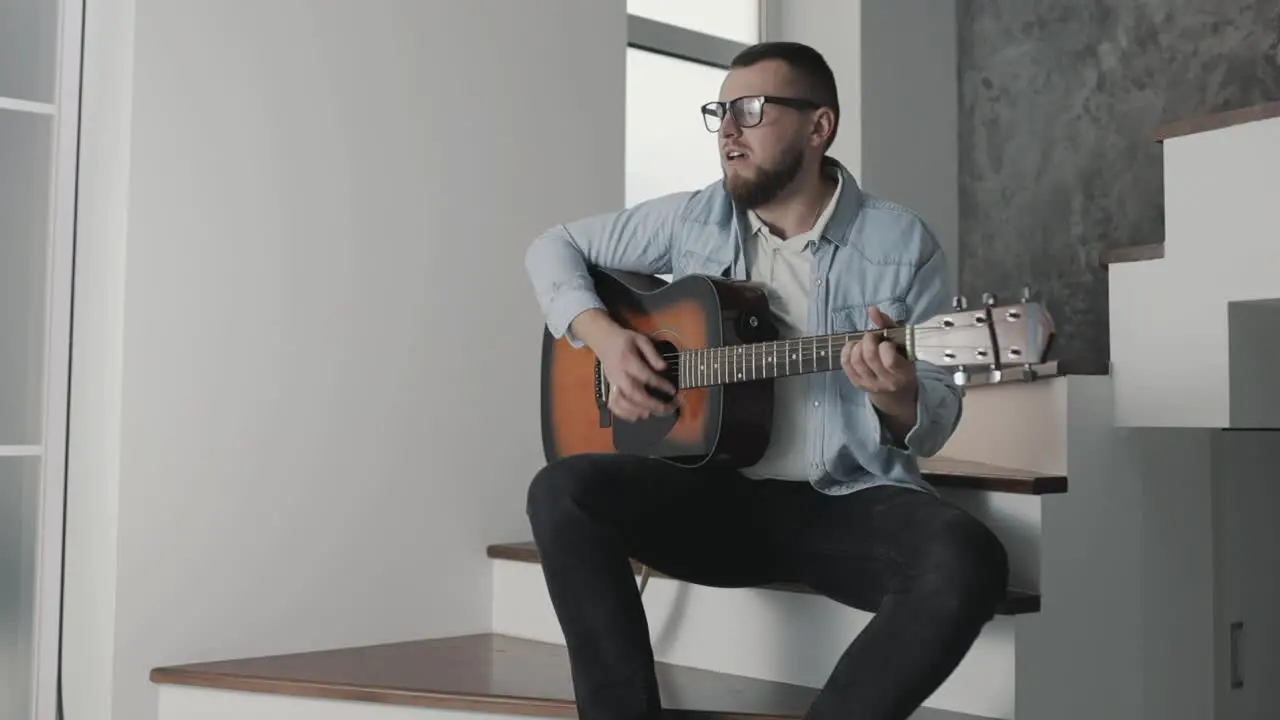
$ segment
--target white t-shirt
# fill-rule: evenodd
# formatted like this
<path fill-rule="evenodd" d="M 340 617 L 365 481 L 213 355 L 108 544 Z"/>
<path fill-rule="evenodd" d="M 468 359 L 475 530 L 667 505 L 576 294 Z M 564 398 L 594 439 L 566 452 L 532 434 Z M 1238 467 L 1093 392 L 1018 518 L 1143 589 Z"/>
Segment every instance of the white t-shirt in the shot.
<path fill-rule="evenodd" d="M 811 268 L 814 250 L 836 206 L 842 186 L 842 177 L 836 173 L 837 188 L 811 230 L 784 240 L 775 235 L 753 210 L 746 213 L 753 231 L 744 241 L 744 253 L 748 280 L 767 286 L 769 302 L 782 339 L 793 338 L 808 334 L 807 314 L 811 289 Z M 765 454 L 757 464 L 742 471 L 747 477 L 795 480 L 810 480 L 811 469 L 806 461 L 810 412 L 805 391 L 811 379 L 806 374 L 774 379 L 775 399 L 771 439 Z"/>

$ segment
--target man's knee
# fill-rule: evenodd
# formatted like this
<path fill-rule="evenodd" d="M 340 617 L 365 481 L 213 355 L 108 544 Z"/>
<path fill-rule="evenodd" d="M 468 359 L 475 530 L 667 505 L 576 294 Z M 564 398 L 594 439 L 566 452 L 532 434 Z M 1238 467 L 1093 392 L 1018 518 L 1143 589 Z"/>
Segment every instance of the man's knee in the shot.
<path fill-rule="evenodd" d="M 935 549 L 930 553 L 921 579 L 925 587 L 942 603 L 957 613 L 966 614 L 974 613 L 986 617 L 993 614 L 1006 595 L 1009 575 L 1009 562 L 1006 549 L 1001 541 L 984 523 L 965 513 L 957 513 L 943 524 L 939 532 L 932 540 Z"/>
<path fill-rule="evenodd" d="M 529 484 L 526 501 L 526 512 L 536 532 L 560 523 L 566 514 L 581 506 L 597 472 L 596 464 L 590 456 L 578 455 L 552 461 L 537 472 Z"/>

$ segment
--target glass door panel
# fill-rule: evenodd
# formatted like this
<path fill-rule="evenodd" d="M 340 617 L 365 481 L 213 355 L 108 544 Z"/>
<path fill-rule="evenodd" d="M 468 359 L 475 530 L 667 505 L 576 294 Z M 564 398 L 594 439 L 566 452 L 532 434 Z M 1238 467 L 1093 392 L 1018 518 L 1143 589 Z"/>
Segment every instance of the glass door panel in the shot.
<path fill-rule="evenodd" d="M 33 457 L 0 457 L 0 718 L 27 718 L 31 715 L 34 672 L 34 633 L 37 542 L 40 478 L 40 459 Z"/>
<path fill-rule="evenodd" d="M 52 116 L 0 108 L 0 447 L 40 445 L 41 437 L 43 374 L 50 197 Z"/>
<path fill-rule="evenodd" d="M 0 98 L 42 103 L 52 103 L 54 99 L 57 55 L 58 11 L 61 3 L 54 0 L 0 0 Z"/>

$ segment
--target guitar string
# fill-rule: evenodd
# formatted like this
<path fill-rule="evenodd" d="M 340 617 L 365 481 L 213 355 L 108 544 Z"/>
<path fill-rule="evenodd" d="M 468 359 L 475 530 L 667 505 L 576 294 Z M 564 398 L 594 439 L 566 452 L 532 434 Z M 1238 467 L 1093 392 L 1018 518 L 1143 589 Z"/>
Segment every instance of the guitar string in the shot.
<path fill-rule="evenodd" d="M 773 355 L 766 352 L 724 352 L 719 348 L 713 348 L 706 350 L 687 350 L 678 355 L 661 355 L 662 359 L 676 363 L 682 359 L 688 360 L 698 352 L 705 352 L 704 360 L 724 360 L 728 361 L 744 359 L 767 360 L 772 360 Z M 786 352 L 786 357 L 803 357 L 809 359 L 831 355 L 840 355 L 840 350 L 833 346 L 829 351 L 819 350 L 815 352 L 810 348 L 797 352 Z M 984 345 L 915 345 L 933 350 L 940 348 L 947 350 L 988 350 L 988 346 Z M 718 353 L 719 357 L 712 357 Z"/>
<path fill-rule="evenodd" d="M 781 347 L 789 344 L 792 348 L 783 353 L 786 366 L 795 361 L 803 374 L 803 366 L 807 362 L 817 371 L 821 360 L 832 366 L 840 354 L 835 348 L 871 333 L 881 332 L 891 335 L 893 340 L 900 342 L 905 341 L 905 328 L 898 327 L 883 330 L 788 339 L 748 345 L 738 345 L 697 348 L 659 355 L 668 363 L 668 371 L 681 374 L 682 358 L 700 364 L 694 374 L 727 372 L 739 374 L 748 369 L 753 376 L 756 372 L 755 363 L 761 363 L 759 370 L 767 372 L 763 363 L 773 363 L 770 368 L 776 369 L 778 352 Z M 914 349 L 942 349 L 956 351 L 989 349 L 984 345 L 931 344 L 915 342 Z M 934 332 L 950 332 L 956 328 L 915 326 L 916 337 Z M 974 358 L 976 364 L 991 364 L 991 358 Z M 974 328 L 986 327 L 974 324 L 961 327 Z M 708 360 L 713 366 L 706 367 Z M 1022 364 L 1017 361 L 1008 364 Z"/>
<path fill-rule="evenodd" d="M 798 354 L 788 353 L 782 362 L 763 354 L 733 353 L 710 354 L 701 358 L 693 357 L 690 350 L 687 364 L 682 364 L 680 356 L 668 356 L 668 369 L 663 373 L 678 376 L 680 390 L 722 384 L 727 375 L 729 381 L 740 381 L 757 379 L 775 379 L 783 377 L 835 370 L 841 366 L 840 351 L 814 352 L 810 349 Z M 922 347 L 943 348 L 954 351 L 987 349 L 987 346 L 967 345 L 939 345 Z M 993 359 L 973 357 L 970 362 L 957 363 L 957 365 L 988 366 L 993 364 Z M 1028 364 L 1026 360 L 1006 359 L 1001 362 L 1010 367 Z M 795 373 L 790 369 L 793 362 L 797 367 Z"/>
<path fill-rule="evenodd" d="M 801 351 L 789 352 L 778 354 L 763 352 L 756 353 L 746 352 L 741 353 L 725 351 L 719 347 L 701 350 L 696 349 L 684 351 L 679 354 L 660 354 L 662 358 L 670 364 L 677 365 L 683 360 L 694 362 L 713 362 L 727 364 L 740 364 L 744 362 L 776 362 L 775 358 L 786 358 L 794 361 L 801 360 L 810 361 L 827 357 L 836 357 L 840 355 L 843 346 L 834 346 L 829 350 L 807 348 Z M 990 350 L 989 346 L 977 345 L 924 345 L 916 344 L 917 349 L 964 351 Z"/>
<path fill-rule="evenodd" d="M 679 360 L 668 362 L 668 371 L 677 371 L 683 366 L 692 367 L 697 366 L 697 371 L 718 372 L 730 371 L 755 373 L 767 370 L 763 362 L 768 362 L 768 368 L 783 368 L 790 364 L 794 363 L 799 371 L 803 371 L 805 366 L 814 367 L 827 363 L 833 368 L 840 357 L 839 352 L 828 355 L 819 355 L 789 356 L 789 363 L 771 361 L 741 362 L 720 362 L 713 360 L 703 363 L 693 360 L 688 361 L 688 365 L 682 365 Z M 987 365 L 993 362 L 990 358 L 975 358 L 969 363 L 959 364 Z M 1027 361 L 1006 359 L 1001 362 L 1007 365 L 1024 365 Z"/>
<path fill-rule="evenodd" d="M 776 353 L 776 347 L 766 347 L 790 344 L 794 346 L 800 346 L 801 351 L 812 351 L 815 343 L 831 347 L 844 344 L 849 341 L 860 340 L 867 335 L 887 332 L 893 341 L 902 342 L 906 340 L 906 329 L 899 327 L 885 330 L 865 331 L 793 338 L 774 341 L 702 348 L 693 348 L 675 353 L 662 353 L 664 359 L 677 357 L 681 353 L 701 351 L 718 352 L 730 352 L 738 354 Z M 985 329 L 987 325 L 965 324 L 948 327 L 930 326 L 915 326 L 914 335 L 916 339 L 935 333 L 952 333 L 959 329 Z M 941 344 L 932 345 L 915 342 L 914 347 L 935 348 L 954 347 L 964 349 L 975 349 L 985 346 Z"/>
<path fill-rule="evenodd" d="M 826 348 L 820 347 L 815 351 L 812 347 L 798 348 L 783 353 L 766 349 L 758 351 L 738 351 L 731 349 L 735 346 L 728 346 L 709 348 L 695 348 L 674 353 L 661 353 L 660 357 L 667 360 L 678 360 L 699 353 L 705 353 L 705 357 L 722 356 L 729 359 L 736 358 L 766 358 L 784 355 L 792 357 L 815 357 L 830 354 L 839 354 L 843 347 L 843 342 Z M 914 348 L 969 350 L 990 349 L 985 345 L 925 344 L 915 343 Z"/>

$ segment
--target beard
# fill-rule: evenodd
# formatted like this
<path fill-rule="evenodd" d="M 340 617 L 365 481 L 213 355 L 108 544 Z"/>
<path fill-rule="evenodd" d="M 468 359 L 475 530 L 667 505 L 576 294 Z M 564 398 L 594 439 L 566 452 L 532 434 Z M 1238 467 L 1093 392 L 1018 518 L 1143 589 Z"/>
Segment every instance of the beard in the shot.
<path fill-rule="evenodd" d="M 798 175 L 803 163 L 803 146 L 787 148 L 777 163 L 771 166 L 759 165 L 754 175 L 750 176 L 741 173 L 731 174 L 726 173 L 724 178 L 725 186 L 734 202 L 745 209 L 754 209 L 772 202 L 787 188 Z"/>

